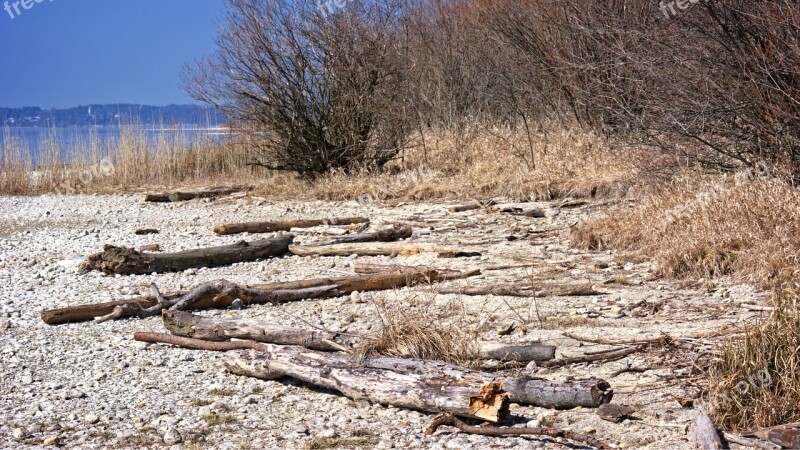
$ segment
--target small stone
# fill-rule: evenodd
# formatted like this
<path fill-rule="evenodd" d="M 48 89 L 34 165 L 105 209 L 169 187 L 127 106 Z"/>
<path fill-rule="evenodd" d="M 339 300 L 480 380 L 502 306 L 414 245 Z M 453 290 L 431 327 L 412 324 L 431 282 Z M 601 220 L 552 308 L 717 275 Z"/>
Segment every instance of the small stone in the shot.
<path fill-rule="evenodd" d="M 530 428 L 537 428 L 541 426 L 541 420 L 537 419 L 527 422 L 526 426 Z"/>
<path fill-rule="evenodd" d="M 12 431 L 12 437 L 16 440 L 21 440 L 26 437 L 25 431 L 21 428 L 14 428 Z"/>
<path fill-rule="evenodd" d="M 97 415 L 93 414 L 86 414 L 83 419 L 85 423 L 90 424 L 95 424 L 99 422 L 99 418 Z"/>
<path fill-rule="evenodd" d="M 614 306 L 610 308 L 609 313 L 613 315 L 617 315 L 621 313 L 622 309 L 618 306 Z"/>
<path fill-rule="evenodd" d="M 590 426 L 585 428 L 584 427 L 583 432 L 585 434 L 592 434 L 597 432 L 596 428 Z"/>
<path fill-rule="evenodd" d="M 360 304 L 365 303 L 363 299 L 362 300 L 359 291 L 353 291 L 351 294 L 351 298 L 350 302 L 353 304 Z"/>
<path fill-rule="evenodd" d="M 41 443 L 45 446 L 53 446 L 58 444 L 59 438 L 54 436 L 52 437 L 48 437 Z"/>
<path fill-rule="evenodd" d="M 249 405 L 258 403 L 258 398 L 255 396 L 254 396 L 250 395 L 252 396 L 247 396 L 244 400 L 244 404 L 248 404 Z"/>
<path fill-rule="evenodd" d="M 318 433 L 314 436 L 324 439 L 329 439 L 333 438 L 337 436 L 337 434 L 335 430 L 330 428 L 324 430 L 319 433 Z"/>
<path fill-rule="evenodd" d="M 28 384 L 32 384 L 33 382 L 33 378 L 30 376 L 23 376 L 21 380 L 22 383 L 27 385 Z"/>
<path fill-rule="evenodd" d="M 97 372 L 93 375 L 93 379 L 96 381 L 99 381 L 107 377 L 106 373 L 102 372 Z"/>
<path fill-rule="evenodd" d="M 308 434 L 309 432 L 309 428 L 304 425 L 300 425 L 295 428 L 295 433 L 298 434 Z"/>
<path fill-rule="evenodd" d="M 178 444 L 182 442 L 182 437 L 178 431 L 174 428 L 169 428 L 163 436 L 163 440 L 166 445 L 174 445 Z"/>
<path fill-rule="evenodd" d="M 240 310 L 244 309 L 244 304 L 242 300 L 240 299 L 235 299 L 232 303 L 230 307 L 231 310 Z"/>

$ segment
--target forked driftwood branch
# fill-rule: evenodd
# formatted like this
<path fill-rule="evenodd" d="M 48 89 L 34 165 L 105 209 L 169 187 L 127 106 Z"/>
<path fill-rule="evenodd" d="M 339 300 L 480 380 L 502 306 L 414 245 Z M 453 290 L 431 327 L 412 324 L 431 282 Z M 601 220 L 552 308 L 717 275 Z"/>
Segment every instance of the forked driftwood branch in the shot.
<path fill-rule="evenodd" d="M 564 438 L 581 444 L 603 449 L 609 447 L 597 440 L 588 436 L 570 431 L 560 430 L 554 428 L 534 427 L 515 428 L 492 426 L 493 425 L 476 426 L 468 425 L 450 413 L 441 413 L 433 418 L 425 430 L 425 435 L 433 435 L 441 426 L 451 426 L 465 433 L 487 436 L 513 436 L 530 435 L 543 436 L 555 438 Z"/>
<path fill-rule="evenodd" d="M 388 290 L 423 283 L 430 283 L 480 275 L 480 270 L 456 274 L 451 271 L 446 271 L 444 276 L 435 269 L 424 268 L 414 272 L 401 272 L 361 276 L 337 277 L 273 283 L 251 286 L 245 289 L 263 291 L 261 298 L 266 298 L 272 303 L 283 298 L 294 298 L 286 292 L 312 293 L 314 298 L 332 297 L 349 294 L 355 291 L 362 292 Z M 41 317 L 44 322 L 51 325 L 92 320 L 97 317 L 109 315 L 119 308 L 132 312 L 136 310 L 145 310 L 161 304 L 160 308 L 148 312 L 150 316 L 159 314 L 161 310 L 172 307 L 183 298 L 193 293 L 194 303 L 186 309 L 197 310 L 213 308 L 228 307 L 237 298 L 231 295 L 218 295 L 223 289 L 216 293 L 206 284 L 192 290 L 164 294 L 161 302 L 155 294 L 126 300 L 81 305 L 42 311 Z M 230 289 L 228 293 L 235 293 L 235 289 Z M 203 293 L 202 298 L 198 298 L 198 293 Z M 268 295 L 276 292 L 282 295 Z M 137 317 L 136 313 L 129 316 Z"/>

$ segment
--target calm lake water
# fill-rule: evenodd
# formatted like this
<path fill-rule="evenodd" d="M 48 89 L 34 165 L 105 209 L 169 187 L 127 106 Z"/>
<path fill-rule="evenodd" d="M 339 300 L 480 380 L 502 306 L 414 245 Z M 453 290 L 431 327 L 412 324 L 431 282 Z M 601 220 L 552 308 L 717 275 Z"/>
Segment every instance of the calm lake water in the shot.
<path fill-rule="evenodd" d="M 196 144 L 221 141 L 230 135 L 230 131 L 225 128 L 204 128 L 192 126 L 180 126 L 167 128 L 144 126 L 87 126 L 83 127 L 48 128 L 38 127 L 24 127 L 6 128 L 0 131 L 0 155 L 12 145 L 22 148 L 27 148 L 35 165 L 42 147 L 54 141 L 57 145 L 63 158 L 79 153 L 86 152 L 92 147 L 92 143 L 99 144 L 100 151 L 104 153 L 109 152 L 114 153 L 123 134 L 129 133 L 134 136 L 136 140 L 146 139 L 150 147 L 157 149 L 159 143 L 165 142 L 169 143 L 174 142 L 192 146 Z M 15 142 L 6 142 L 10 139 Z"/>

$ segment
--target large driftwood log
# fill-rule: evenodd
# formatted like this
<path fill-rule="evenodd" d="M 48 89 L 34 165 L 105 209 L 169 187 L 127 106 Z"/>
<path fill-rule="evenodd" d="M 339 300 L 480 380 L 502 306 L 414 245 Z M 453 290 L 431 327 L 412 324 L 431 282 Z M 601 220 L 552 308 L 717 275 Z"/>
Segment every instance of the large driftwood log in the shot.
<path fill-rule="evenodd" d="M 354 243 L 375 242 L 390 242 L 411 237 L 413 233 L 413 228 L 406 226 L 395 226 L 374 232 L 367 232 L 333 237 L 323 240 L 315 242 L 309 245 L 330 245 Z"/>
<path fill-rule="evenodd" d="M 604 295 L 604 293 L 596 290 L 589 284 L 578 284 L 574 285 L 558 284 L 540 284 L 536 285 L 524 284 L 507 284 L 503 285 L 462 287 L 449 287 L 437 288 L 436 292 L 440 294 L 456 294 L 470 296 L 494 295 L 499 296 L 528 297 L 534 297 L 557 296 L 561 297 L 572 296 L 585 296 Z"/>
<path fill-rule="evenodd" d="M 269 292 L 331 287 L 335 287 L 335 291 L 331 290 L 326 293 L 327 297 L 350 294 L 355 291 L 362 292 L 388 290 L 421 283 L 455 279 L 455 274 L 440 275 L 437 270 L 425 268 L 416 272 L 312 279 L 288 282 L 280 282 L 256 285 L 251 288 Z M 46 323 L 52 325 L 93 320 L 96 317 L 105 316 L 113 312 L 119 307 L 142 309 L 152 308 L 160 303 L 156 295 L 149 295 L 126 300 L 80 305 L 42 311 L 41 318 Z M 194 290 L 196 298 L 198 292 L 205 291 L 206 295 L 202 300 L 198 300 L 188 309 L 196 310 L 230 306 L 235 297 L 226 296 L 220 297 L 204 284 Z M 164 294 L 162 298 L 167 301 L 170 307 L 192 292 L 191 290 Z M 468 277 L 479 275 L 480 271 L 464 272 L 460 277 Z"/>
<path fill-rule="evenodd" d="M 176 202 L 202 198 L 215 198 L 232 194 L 250 189 L 250 186 L 244 186 L 237 185 L 233 186 L 222 186 L 214 187 L 198 191 L 179 191 L 154 194 L 147 194 L 145 197 L 145 202 Z"/>
<path fill-rule="evenodd" d="M 348 256 L 352 255 L 367 256 L 410 255 L 422 253 L 438 253 L 440 257 L 463 257 L 480 256 L 480 253 L 457 248 L 444 247 L 428 244 L 420 244 L 409 242 L 381 242 L 377 243 L 363 243 L 341 244 L 322 246 L 311 246 L 291 245 L 289 249 L 291 253 L 300 256 Z"/>
<path fill-rule="evenodd" d="M 367 400 L 385 405 L 430 412 L 449 412 L 459 416 L 498 422 L 508 416 L 508 396 L 496 382 L 488 381 L 479 374 L 461 373 L 457 378 L 445 371 L 431 369 L 423 373 L 403 373 L 366 367 L 347 357 L 310 350 L 300 347 L 285 347 L 268 344 L 262 344 L 267 348 L 260 352 L 225 361 L 225 367 L 234 374 L 254 377 L 268 380 L 289 377 L 320 387 L 337 391 L 354 400 Z"/>
<path fill-rule="evenodd" d="M 194 349 L 218 351 L 227 351 L 237 349 L 253 349 L 265 353 L 247 354 L 229 361 L 228 366 L 235 373 L 266 379 L 273 379 L 285 376 L 295 378 L 323 387 L 328 387 L 328 383 L 318 384 L 305 377 L 309 370 L 328 374 L 327 367 L 364 371 L 383 371 L 391 373 L 396 380 L 405 377 L 425 376 L 446 384 L 451 383 L 470 386 L 477 392 L 483 385 L 494 384 L 508 393 L 507 398 L 512 402 L 543 407 L 563 409 L 579 407 L 596 408 L 611 401 L 614 394 L 605 380 L 591 380 L 556 382 L 525 377 L 516 377 L 501 379 L 490 373 L 482 372 L 443 362 L 393 358 L 366 358 L 360 361 L 337 354 L 325 353 L 300 347 L 288 347 L 250 341 L 233 341 L 227 342 L 209 341 L 165 334 L 147 333 L 136 333 L 135 339 L 147 342 L 161 342 Z M 280 365 L 287 358 L 294 361 L 294 365 L 286 366 Z"/>
<path fill-rule="evenodd" d="M 282 231 L 289 231 L 293 228 L 307 228 L 325 225 L 337 226 L 364 223 L 369 223 L 369 219 L 360 217 L 350 217 L 346 218 L 339 218 L 300 220 L 274 221 L 262 222 L 235 223 L 225 224 L 215 227 L 213 231 L 218 234 L 223 235 L 227 235 L 243 233 L 266 233 Z"/>
<path fill-rule="evenodd" d="M 195 249 L 172 253 L 142 253 L 130 248 L 106 245 L 103 252 L 91 256 L 79 267 L 83 273 L 94 270 L 101 271 L 107 274 L 119 274 L 128 275 L 173 272 L 177 272 L 193 268 L 224 266 L 239 262 L 247 262 L 265 258 L 279 256 L 285 254 L 293 240 L 294 235 L 286 235 L 272 238 L 249 242 L 240 242 L 232 245 Z"/>
<path fill-rule="evenodd" d="M 355 348 L 362 341 L 362 336 L 315 330 L 309 330 L 278 325 L 263 321 L 248 319 L 229 319 L 205 317 L 175 310 L 167 310 L 162 313 L 165 328 L 175 335 L 211 341 L 220 341 L 232 339 L 243 339 L 273 344 L 302 346 L 311 349 L 326 351 L 336 351 L 342 348 Z M 556 350 L 555 346 L 539 345 L 509 345 L 485 342 L 479 342 L 474 345 L 472 358 L 505 361 L 544 361 L 553 359 Z"/>

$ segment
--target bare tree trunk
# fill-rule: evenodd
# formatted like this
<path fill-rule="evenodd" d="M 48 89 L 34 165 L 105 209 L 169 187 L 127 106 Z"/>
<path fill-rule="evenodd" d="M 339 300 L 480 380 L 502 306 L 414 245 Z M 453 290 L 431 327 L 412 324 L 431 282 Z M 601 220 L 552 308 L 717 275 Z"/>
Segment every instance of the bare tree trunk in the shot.
<path fill-rule="evenodd" d="M 173 253 L 143 253 L 126 247 L 106 246 L 103 252 L 90 256 L 80 267 L 82 272 L 94 270 L 101 271 L 107 274 L 121 274 L 126 275 L 171 272 L 177 272 L 193 268 L 222 266 L 240 262 L 247 262 L 265 258 L 279 256 L 286 253 L 294 238 L 293 234 L 250 242 L 244 241 L 231 245 L 196 249 Z"/>
<path fill-rule="evenodd" d="M 338 218 L 320 219 L 261 222 L 237 223 L 224 224 L 214 228 L 214 232 L 221 235 L 229 235 L 243 233 L 266 233 L 282 231 L 289 231 L 293 228 L 307 228 L 326 225 L 336 226 L 356 224 L 369 223 L 369 218 L 353 217 L 347 218 Z"/>

